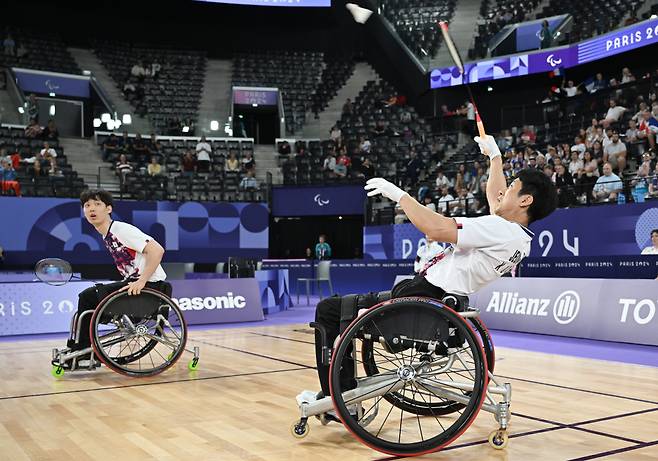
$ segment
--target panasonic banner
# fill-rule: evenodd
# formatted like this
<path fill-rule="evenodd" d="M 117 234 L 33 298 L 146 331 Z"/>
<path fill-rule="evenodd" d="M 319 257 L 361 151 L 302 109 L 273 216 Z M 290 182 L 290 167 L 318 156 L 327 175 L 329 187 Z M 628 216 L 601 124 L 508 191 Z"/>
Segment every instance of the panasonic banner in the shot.
<path fill-rule="evenodd" d="M 93 286 L 93 282 L 71 282 L 63 286 L 53 286 L 36 282 L 0 284 L 0 336 L 69 332 L 72 315 L 77 310 L 78 294 L 86 288 Z M 213 280 L 172 280 L 173 297 L 183 312 L 188 324 L 201 324 L 258 321 L 263 319 L 258 282 L 254 279 L 217 279 Z"/>
<path fill-rule="evenodd" d="M 658 284 L 653 280 L 560 279 L 554 278 L 501 278 L 470 297 L 470 305 L 479 308 L 483 320 L 490 329 L 495 329 L 640 344 L 658 346 Z"/>

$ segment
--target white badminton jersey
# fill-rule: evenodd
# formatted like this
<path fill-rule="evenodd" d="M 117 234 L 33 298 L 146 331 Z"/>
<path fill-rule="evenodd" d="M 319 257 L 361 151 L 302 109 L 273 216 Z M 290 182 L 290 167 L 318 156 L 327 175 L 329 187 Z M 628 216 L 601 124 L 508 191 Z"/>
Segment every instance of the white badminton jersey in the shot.
<path fill-rule="evenodd" d="M 455 218 L 458 227 L 456 244 L 450 245 L 440 254 L 431 260 L 423 271 L 428 282 L 448 292 L 468 296 L 508 272 L 529 254 L 533 233 L 524 226 L 493 215 L 474 218 Z"/>
<path fill-rule="evenodd" d="M 144 233 L 136 227 L 130 224 L 118 221 L 112 221 L 107 233 L 104 237 L 103 240 L 113 259 L 118 270 L 125 279 L 136 279 L 143 273 L 146 263 L 145 257 L 142 253 L 148 242 L 154 238 Z M 153 282 L 162 281 L 166 279 L 166 274 L 162 267 L 159 265 L 148 281 Z"/>

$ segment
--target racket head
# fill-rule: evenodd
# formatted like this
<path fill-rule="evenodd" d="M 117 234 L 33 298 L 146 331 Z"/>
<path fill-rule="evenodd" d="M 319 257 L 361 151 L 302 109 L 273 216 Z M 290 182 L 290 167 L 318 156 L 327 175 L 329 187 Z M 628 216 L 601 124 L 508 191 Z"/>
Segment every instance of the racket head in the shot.
<path fill-rule="evenodd" d="M 73 276 L 73 270 L 71 265 L 68 261 L 58 258 L 44 258 L 36 263 L 34 271 L 36 277 L 41 281 L 50 285 L 57 286 L 63 285 L 69 282 Z"/>

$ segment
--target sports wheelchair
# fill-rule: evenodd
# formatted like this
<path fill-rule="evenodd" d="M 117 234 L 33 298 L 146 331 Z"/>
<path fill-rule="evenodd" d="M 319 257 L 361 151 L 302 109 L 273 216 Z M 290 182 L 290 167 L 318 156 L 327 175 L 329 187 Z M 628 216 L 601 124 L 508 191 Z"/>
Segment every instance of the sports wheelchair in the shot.
<path fill-rule="evenodd" d="M 174 365 L 185 351 L 191 352 L 193 357 L 188 364 L 188 370 L 195 371 L 199 364 L 199 348 L 186 349 L 187 328 L 182 312 L 169 296 L 171 287 L 167 283 L 167 294 L 145 287 L 138 296 L 129 296 L 126 291 L 115 291 L 104 298 L 94 310 L 85 311 L 80 315 L 76 312 L 71 320 L 70 341 L 79 344 L 82 325 L 86 316 L 90 316 L 89 333 L 91 347 L 79 350 L 72 350 L 72 348 L 53 349 L 52 367 L 51 374 L 58 378 L 64 375 L 65 370 L 93 370 L 100 366 L 101 362 L 113 371 L 130 376 L 141 377 L 157 375 Z M 82 359 L 89 359 L 87 365 L 81 365 Z"/>
<path fill-rule="evenodd" d="M 323 362 L 330 365 L 329 375 L 331 396 L 299 401 L 301 416 L 291 427 L 292 436 L 303 439 L 309 432 L 308 418 L 316 416 L 324 426 L 330 420 L 327 413 L 333 410 L 342 423 L 359 441 L 376 450 L 395 456 L 414 456 L 439 451 L 459 437 L 473 422 L 481 409 L 492 413 L 500 426 L 487 437 L 490 445 L 497 449 L 506 448 L 509 438 L 507 432 L 510 416 L 511 387 L 509 383 L 499 384 L 494 377 L 494 347 L 487 329 L 478 317 L 480 311 L 468 307 L 468 298 L 447 295 L 442 301 L 421 297 L 401 297 L 380 302 L 353 320 L 343 331 L 333 351 L 327 343 L 324 328 L 314 322 L 309 325 L 319 330 L 323 343 Z M 354 378 L 348 386 L 344 374 L 350 377 L 353 364 Z M 494 400 L 495 394 L 501 396 L 499 403 Z"/>

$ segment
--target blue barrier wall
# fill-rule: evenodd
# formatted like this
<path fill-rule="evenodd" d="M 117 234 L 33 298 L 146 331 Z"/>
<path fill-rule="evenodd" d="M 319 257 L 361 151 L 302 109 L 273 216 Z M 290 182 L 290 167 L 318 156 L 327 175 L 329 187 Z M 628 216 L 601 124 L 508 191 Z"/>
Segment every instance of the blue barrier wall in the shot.
<path fill-rule="evenodd" d="M 137 202 L 131 201 L 117 201 L 112 215 L 115 219 L 131 223 L 153 237 L 166 248 L 165 262 L 216 262 L 229 256 L 263 258 L 267 256 L 269 216 L 266 204 L 257 203 Z M 3 224 L 0 228 L 0 244 L 4 249 L 7 264 L 33 264 L 36 260 L 46 257 L 60 257 L 75 263 L 98 264 L 112 261 L 99 235 L 83 216 L 79 201 L 71 199 L 0 197 L 0 208 L 3 218 Z"/>
<path fill-rule="evenodd" d="M 651 245 L 650 237 L 651 229 L 658 229 L 658 205 L 655 201 L 640 204 L 606 205 L 572 209 L 559 209 L 546 219 L 533 223 L 530 227 L 535 234 L 532 244 L 530 257 L 616 256 L 639 255 L 642 249 Z M 423 235 L 411 224 L 372 226 L 364 228 L 364 255 L 370 259 L 402 259 L 413 258 L 419 245 L 424 245 Z"/>

